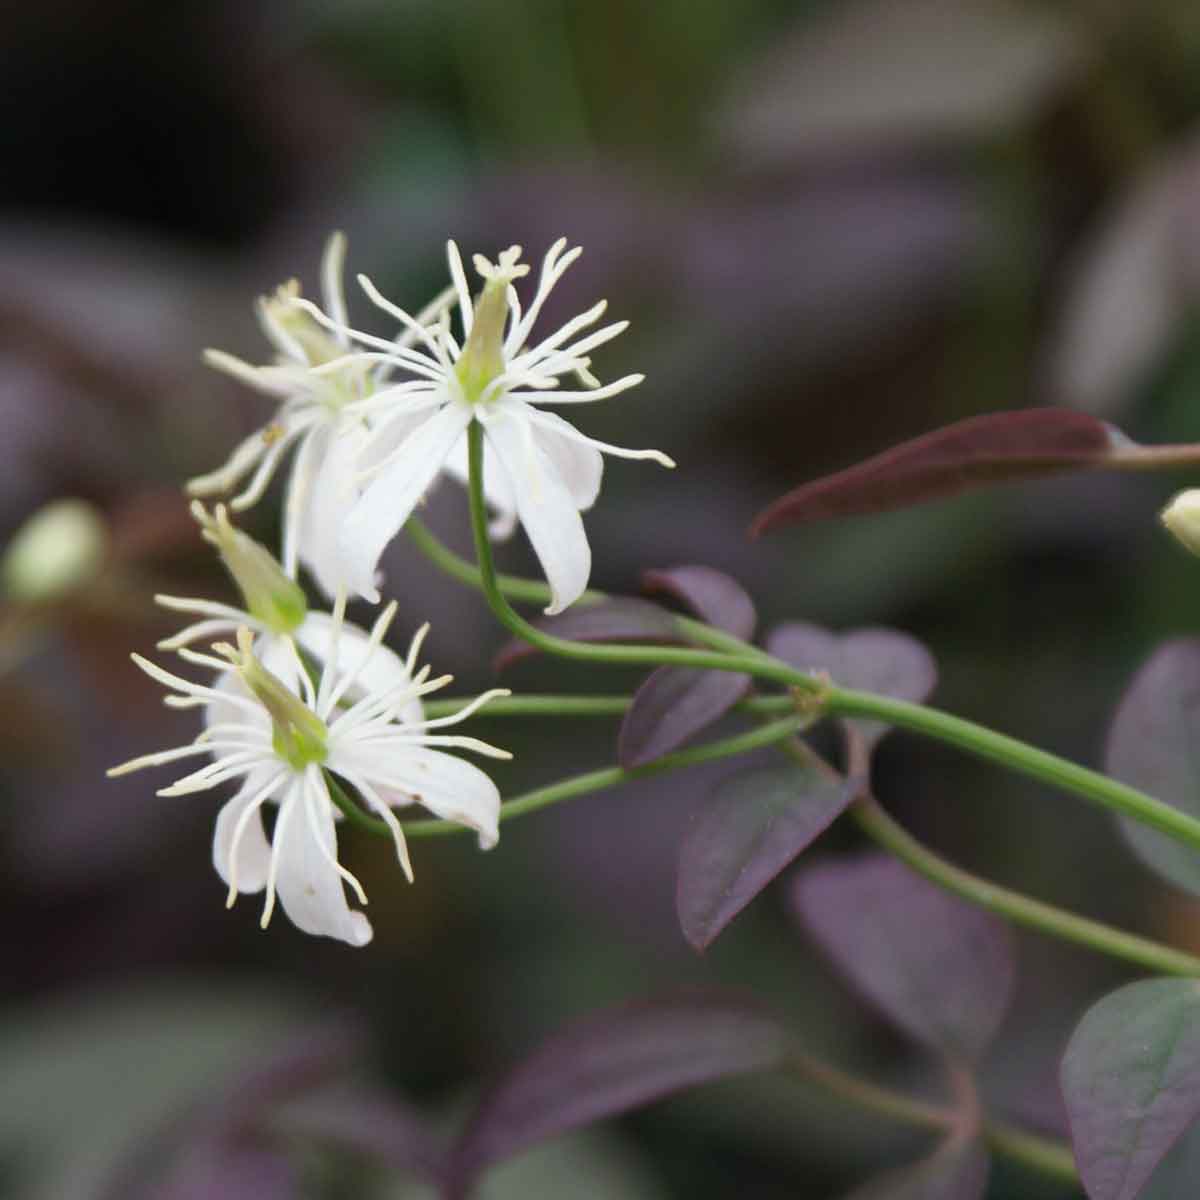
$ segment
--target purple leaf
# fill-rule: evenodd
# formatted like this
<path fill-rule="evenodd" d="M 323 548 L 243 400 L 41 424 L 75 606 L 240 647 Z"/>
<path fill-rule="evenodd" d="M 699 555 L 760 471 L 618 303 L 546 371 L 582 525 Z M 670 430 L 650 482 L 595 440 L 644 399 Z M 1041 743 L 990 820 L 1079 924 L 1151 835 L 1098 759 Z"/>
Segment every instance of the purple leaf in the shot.
<path fill-rule="evenodd" d="M 684 839 L 679 860 L 676 901 L 681 928 L 689 943 L 699 951 L 704 951 L 740 912 L 842 812 L 853 797 L 853 789 L 845 780 L 796 763 L 783 763 L 738 774 L 718 787 L 708 807 L 702 811 Z"/>
<path fill-rule="evenodd" d="M 807 868 L 795 882 L 794 900 L 797 911 L 818 942 L 857 989 L 899 1027 L 921 1042 L 959 1058 L 976 1059 L 992 1039 L 1005 1013 L 1015 974 L 1007 928 L 999 919 L 943 892 L 896 860 L 876 853 Z"/>
<path fill-rule="evenodd" d="M 664 592 L 689 608 L 704 621 L 746 641 L 753 636 L 757 621 L 755 606 L 751 598 L 736 580 L 721 572 L 707 566 L 681 566 L 672 568 L 651 569 L 642 573 L 643 589 L 650 592 Z"/>
<path fill-rule="evenodd" d="M 976 1140 L 962 1140 L 950 1139 L 933 1155 L 919 1163 L 881 1175 L 851 1193 L 845 1200 L 984 1200 L 990 1163 L 986 1149 Z"/>
<path fill-rule="evenodd" d="M 665 667 L 654 670 L 638 689 L 624 718 L 618 736 L 618 762 L 628 768 L 646 764 L 677 748 L 722 716 L 743 697 L 750 685 L 749 676 L 727 672 Z"/>
<path fill-rule="evenodd" d="M 994 483 L 1044 476 L 1070 470 L 1099 466 L 1130 442 L 1118 430 L 1092 416 L 1072 410 L 1049 408 L 992 413 L 967 419 L 903 443 L 847 469 L 811 482 L 784 495 L 757 516 L 750 530 L 755 537 L 777 526 L 886 511 L 937 500 Z"/>
<path fill-rule="evenodd" d="M 1193 817 L 1200 817 L 1200 639 L 1170 641 L 1159 648 L 1137 673 L 1119 705 L 1110 730 L 1106 753 L 1106 770 L 1117 779 L 1145 791 Z M 1120 820 L 1121 829 L 1137 855 L 1154 870 L 1182 888 L 1200 895 L 1200 853 L 1131 820 Z"/>
<path fill-rule="evenodd" d="M 724 1077 L 776 1066 L 788 1052 L 788 1033 L 767 1014 L 740 1000 L 696 994 L 631 1004 L 587 1018 L 551 1037 L 506 1075 L 482 1101 L 454 1151 L 451 1194 L 460 1195 L 483 1167 L 513 1156 L 540 1141 L 641 1106 L 678 1091 Z"/>
<path fill-rule="evenodd" d="M 215 1196 L 227 1200 L 299 1200 L 302 1194 L 297 1174 L 284 1154 L 278 1150 L 247 1142 L 215 1139 L 194 1148 L 153 1191 L 156 1200 L 212 1200 Z"/>
<path fill-rule="evenodd" d="M 681 640 L 671 613 L 651 603 L 637 598 L 618 597 L 593 604 L 573 606 L 564 613 L 535 622 L 536 627 L 546 633 L 572 641 L 589 642 L 624 641 L 677 642 Z M 519 660 L 538 653 L 537 647 L 515 639 L 502 648 L 494 661 L 499 671 Z"/>
<path fill-rule="evenodd" d="M 1072 1140 L 1083 1183 L 1091 1200 L 1130 1200 L 1139 1195 L 1160 1162 L 1188 1127 L 1200 1116 L 1200 984 L 1193 980 L 1157 979 L 1130 984 L 1103 998 L 1087 1012 L 1070 1039 L 1061 1067 L 1061 1082 L 1071 1127 Z"/>
<path fill-rule="evenodd" d="M 937 682 L 937 668 L 933 657 L 920 642 L 901 632 L 880 628 L 860 629 L 839 636 L 813 624 L 787 623 L 773 630 L 766 643 L 767 652 L 804 671 L 826 671 L 836 684 L 848 688 L 865 690 L 908 701 L 923 702 L 932 692 Z M 871 747 L 891 728 L 880 721 L 856 719 L 846 721 Z"/>

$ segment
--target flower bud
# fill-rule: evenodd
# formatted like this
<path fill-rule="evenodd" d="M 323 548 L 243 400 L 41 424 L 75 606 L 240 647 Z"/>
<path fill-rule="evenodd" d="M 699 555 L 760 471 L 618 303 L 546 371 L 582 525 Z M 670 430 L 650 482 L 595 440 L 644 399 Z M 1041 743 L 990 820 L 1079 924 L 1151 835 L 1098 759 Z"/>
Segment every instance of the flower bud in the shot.
<path fill-rule="evenodd" d="M 1200 489 L 1189 489 L 1178 494 L 1160 514 L 1160 518 L 1166 527 L 1184 547 L 1194 554 L 1200 555 Z"/>
<path fill-rule="evenodd" d="M 344 355 L 346 351 L 327 330 L 317 323 L 310 314 L 295 303 L 300 294 L 299 282 L 293 279 L 278 287 L 273 294 L 261 297 L 259 301 L 260 318 L 268 333 L 297 347 L 310 366 L 317 366 Z"/>
<path fill-rule="evenodd" d="M 0 559 L 0 575 L 5 593 L 12 599 L 28 603 L 54 601 L 81 587 L 96 576 L 107 555 L 110 538 L 104 518 L 93 505 L 79 499 L 65 499 L 52 502 L 37 512 L 17 531 Z"/>
<path fill-rule="evenodd" d="M 222 560 L 242 592 L 246 610 L 276 634 L 286 634 L 295 630 L 304 620 L 307 610 L 305 594 L 300 586 L 286 575 L 280 563 L 261 545 L 230 523 L 225 505 L 218 505 L 211 516 L 199 501 L 193 501 L 191 512 L 201 526 L 202 537 L 217 548 Z"/>

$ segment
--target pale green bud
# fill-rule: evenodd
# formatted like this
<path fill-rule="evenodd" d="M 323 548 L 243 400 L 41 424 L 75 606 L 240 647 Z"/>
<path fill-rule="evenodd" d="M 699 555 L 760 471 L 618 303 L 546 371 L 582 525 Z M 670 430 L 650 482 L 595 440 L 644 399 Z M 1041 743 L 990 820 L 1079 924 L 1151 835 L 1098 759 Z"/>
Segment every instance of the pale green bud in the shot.
<path fill-rule="evenodd" d="M 1166 527 L 1184 547 L 1194 554 L 1200 555 L 1200 489 L 1189 489 L 1178 494 L 1162 512 L 1160 518 Z"/>
<path fill-rule="evenodd" d="M 474 260 L 476 268 L 486 281 L 475 304 L 471 330 L 455 368 L 460 384 L 469 403 L 477 402 L 489 383 L 505 370 L 503 343 L 508 311 L 507 289 L 510 283 L 528 273 L 528 266 L 519 262 L 521 247 L 514 246 L 502 252 L 496 265 L 477 255 Z"/>
<path fill-rule="evenodd" d="M 293 302 L 302 294 L 298 281 L 294 279 L 280 285 L 272 295 L 262 297 L 259 302 L 262 319 L 267 326 L 277 328 L 301 349 L 309 365 L 317 366 L 345 355 L 346 351 L 328 331 L 324 328 L 306 311 Z"/>
<path fill-rule="evenodd" d="M 314 711 L 310 708 L 276 676 L 265 668 L 252 652 L 253 635 L 247 627 L 241 627 L 237 633 L 237 647 L 219 643 L 214 648 L 230 661 L 240 677 L 270 715 L 273 727 L 273 747 L 276 753 L 298 771 L 311 764 L 323 762 L 327 754 L 328 728 Z"/>
<path fill-rule="evenodd" d="M 217 505 L 211 515 L 199 501 L 193 501 L 191 511 L 201 527 L 203 537 L 215 547 L 243 595 L 246 610 L 275 633 L 286 634 L 296 629 L 306 617 L 307 605 L 303 589 L 285 573 L 279 562 L 266 548 L 232 525 L 224 505 Z"/>
<path fill-rule="evenodd" d="M 0 559 L 0 575 L 5 593 L 12 599 L 28 603 L 56 600 L 81 587 L 95 577 L 106 558 L 109 546 L 109 532 L 103 516 L 93 505 L 77 498 L 53 501 L 37 512 L 17 531 Z"/>

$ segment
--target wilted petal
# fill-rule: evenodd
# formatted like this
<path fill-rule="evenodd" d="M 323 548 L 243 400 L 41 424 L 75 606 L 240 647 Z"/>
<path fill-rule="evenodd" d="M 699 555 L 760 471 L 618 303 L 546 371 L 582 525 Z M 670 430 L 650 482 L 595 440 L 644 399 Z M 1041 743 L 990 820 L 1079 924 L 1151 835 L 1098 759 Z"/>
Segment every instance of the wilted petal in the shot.
<path fill-rule="evenodd" d="M 322 783 L 315 784 L 320 790 L 319 801 L 308 805 L 303 788 L 314 786 L 309 776 L 305 781 L 297 781 L 280 813 L 274 835 L 274 852 L 277 856 L 276 888 L 279 901 L 291 922 L 304 932 L 335 938 L 356 946 L 365 945 L 372 937 L 371 926 L 364 914 L 349 909 L 342 880 L 334 864 L 337 857 L 337 840 L 331 805 Z"/>
<path fill-rule="evenodd" d="M 577 599 L 586 588 L 590 573 L 591 553 L 572 491 L 564 481 L 555 463 L 539 444 L 530 425 L 512 412 L 500 412 L 485 422 L 484 432 L 506 472 L 517 500 L 518 514 L 545 574 L 552 593 L 552 603 L 544 610 L 551 615 L 561 612 Z"/>
<path fill-rule="evenodd" d="M 390 464 L 376 475 L 350 513 L 341 530 L 341 543 L 349 586 L 372 603 L 380 598 L 374 579 L 377 562 L 385 547 L 399 531 L 442 467 L 451 449 L 471 420 L 471 410 L 464 405 L 450 402 L 421 424 L 396 450 Z"/>

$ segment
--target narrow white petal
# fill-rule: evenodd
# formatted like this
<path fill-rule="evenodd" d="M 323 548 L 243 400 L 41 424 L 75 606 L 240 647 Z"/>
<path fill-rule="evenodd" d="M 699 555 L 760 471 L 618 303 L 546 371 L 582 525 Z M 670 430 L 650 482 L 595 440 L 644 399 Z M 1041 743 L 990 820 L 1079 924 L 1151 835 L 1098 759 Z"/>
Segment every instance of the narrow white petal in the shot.
<path fill-rule="evenodd" d="M 588 436 L 582 433 L 569 423 L 559 418 L 556 425 L 552 419 L 557 415 L 530 407 L 526 418 L 535 425 L 545 429 L 550 429 L 565 438 L 614 456 L 634 460 L 652 460 L 669 469 L 676 466 L 675 461 L 661 451 L 653 449 L 629 449 L 613 445 Z"/>
<path fill-rule="evenodd" d="M 345 765 L 341 758 L 331 753 L 328 763 L 329 769 L 335 773 L 341 775 L 359 791 L 370 809 L 374 812 L 385 822 L 392 836 L 398 860 L 407 879 L 411 883 L 414 877 L 406 839 L 401 825 L 389 806 L 388 801 L 366 780 Z"/>
<path fill-rule="evenodd" d="M 374 577 L 378 561 L 385 547 L 399 531 L 440 470 L 450 450 L 471 420 L 471 410 L 460 404 L 448 404 L 410 434 L 396 452 L 390 465 L 375 477 L 346 519 L 341 532 L 341 545 L 346 565 L 349 586 L 373 603 L 379 599 Z"/>
<path fill-rule="evenodd" d="M 489 534 L 496 541 L 506 540 L 515 530 L 517 522 L 517 508 L 507 474 L 497 461 L 494 449 L 485 442 L 483 463 L 484 467 L 483 489 L 487 505 L 494 515 L 489 525 Z M 452 448 L 444 466 L 446 472 L 465 486 L 468 481 L 468 466 L 467 439 L 462 435 Z"/>
<path fill-rule="evenodd" d="M 356 480 L 359 459 L 368 442 L 368 433 L 358 421 L 344 420 L 331 434 L 300 514 L 298 548 L 299 556 L 327 597 L 333 598 L 340 587 L 347 586 L 346 573 L 340 546 L 340 528 L 362 491 Z"/>
<path fill-rule="evenodd" d="M 322 797 L 310 822 L 305 813 L 305 780 L 297 779 L 281 812 L 274 835 L 275 888 L 281 905 L 292 923 L 304 932 L 335 938 L 359 947 L 370 941 L 372 933 L 367 917 L 349 909 L 341 878 L 330 860 L 336 860 L 337 842 L 331 804 L 321 782 Z"/>
<path fill-rule="evenodd" d="M 603 457 L 599 450 L 572 437 L 577 431 L 564 419 L 553 413 L 544 412 L 537 414 L 534 437 L 536 443 L 554 465 L 560 476 L 567 485 L 577 509 L 584 512 L 593 505 L 599 493 L 603 472 Z"/>
<path fill-rule="evenodd" d="M 459 249 L 453 240 L 448 240 L 447 245 L 447 255 L 450 272 L 459 305 L 464 337 L 469 336 L 473 322 L 473 306 Z"/>
<path fill-rule="evenodd" d="M 282 547 L 282 565 L 289 578 L 295 578 L 301 553 L 301 544 L 304 534 L 304 519 L 309 507 L 314 479 L 321 470 L 332 436 L 332 426 L 324 421 L 312 429 L 301 443 L 294 458 L 288 484 L 283 516 Z"/>
<path fill-rule="evenodd" d="M 259 461 L 268 449 L 261 429 L 240 442 L 223 466 L 210 473 L 192 478 L 186 485 L 187 493 L 194 496 L 203 496 L 227 491 L 237 484 Z"/>
<path fill-rule="evenodd" d="M 347 247 L 347 239 L 342 231 L 335 231 L 329 238 L 321 261 L 322 298 L 331 317 L 338 324 L 344 326 L 347 322 L 347 312 L 343 284 L 344 265 Z M 347 341 L 344 335 L 338 335 L 339 344 L 346 345 Z"/>
<path fill-rule="evenodd" d="M 551 588 L 552 602 L 544 611 L 552 615 L 562 611 L 577 599 L 587 587 L 591 563 L 591 553 L 572 491 L 563 480 L 555 463 L 529 435 L 528 419 L 512 412 L 502 412 L 485 425 L 485 434 L 507 474 L 516 500 L 519 516 Z"/>
<path fill-rule="evenodd" d="M 261 806 L 276 790 L 286 775 L 282 770 L 267 770 L 251 773 L 238 793 L 223 805 L 218 814 L 213 843 L 213 863 L 218 874 L 225 884 L 240 893 L 254 893 L 262 890 L 266 883 L 271 851 L 264 832 L 260 812 Z"/>
<path fill-rule="evenodd" d="M 199 640 L 210 641 L 215 636 L 232 632 L 247 622 L 216 618 L 195 623 L 186 627 L 173 636 L 159 641 L 156 645 L 158 649 L 168 651 L 181 649 Z"/>

